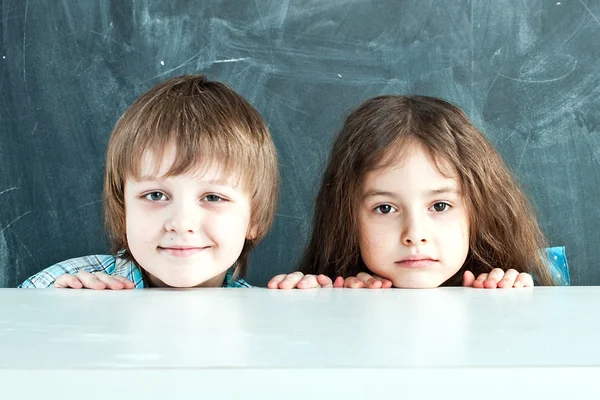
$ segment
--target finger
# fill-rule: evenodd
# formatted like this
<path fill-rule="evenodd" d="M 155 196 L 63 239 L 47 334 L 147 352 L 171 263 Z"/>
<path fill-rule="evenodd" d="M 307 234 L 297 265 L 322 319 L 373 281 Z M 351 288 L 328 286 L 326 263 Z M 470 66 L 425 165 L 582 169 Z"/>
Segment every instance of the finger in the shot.
<path fill-rule="evenodd" d="M 378 289 L 382 287 L 382 278 L 374 276 L 364 272 L 361 272 L 357 274 L 356 278 L 363 282 L 365 285 L 360 287 L 364 287 L 372 289 Z"/>
<path fill-rule="evenodd" d="M 333 287 L 333 283 L 329 277 L 325 275 L 321 274 L 316 277 L 317 281 L 322 288 L 329 288 Z"/>
<path fill-rule="evenodd" d="M 533 279 L 531 275 L 527 273 L 520 273 L 516 279 L 513 287 L 517 288 L 524 287 L 534 287 L 534 284 Z"/>
<path fill-rule="evenodd" d="M 122 276 L 118 276 L 114 275 L 113 278 L 118 280 L 122 283 L 124 287 L 122 288 L 127 289 L 132 289 L 135 287 L 135 283 L 132 281 Z"/>
<path fill-rule="evenodd" d="M 392 287 L 392 281 L 381 276 L 373 274 L 371 279 L 367 280 L 367 288 L 372 289 L 388 289 Z M 368 275 L 370 274 L 366 274 L 364 275 Z"/>
<path fill-rule="evenodd" d="M 373 279 L 377 279 L 377 280 L 381 281 L 381 288 L 384 289 L 388 289 L 392 287 L 393 285 L 391 280 L 390 282 L 390 280 L 378 275 L 373 275 Z"/>
<path fill-rule="evenodd" d="M 79 289 L 83 288 L 83 285 L 79 279 L 73 275 L 69 274 L 64 274 L 56 278 L 54 285 L 55 288 L 68 288 Z"/>
<path fill-rule="evenodd" d="M 106 288 L 106 285 L 95 277 L 94 274 L 85 271 L 81 271 L 76 274 L 76 276 L 82 283 L 84 288 L 99 290 L 102 290 Z"/>
<path fill-rule="evenodd" d="M 463 286 L 466 287 L 473 287 L 473 284 L 475 280 L 475 278 L 474 274 L 470 271 L 465 271 L 463 275 Z"/>
<path fill-rule="evenodd" d="M 114 276 L 112 276 L 102 272 L 98 272 L 93 275 L 100 281 L 105 284 L 107 289 L 116 290 L 120 290 L 124 289 L 124 284 Z"/>
<path fill-rule="evenodd" d="M 488 274 L 488 278 L 484 281 L 484 287 L 487 289 L 493 289 L 497 288 L 497 286 L 498 282 L 502 279 L 504 275 L 504 271 L 499 268 L 495 268 Z"/>
<path fill-rule="evenodd" d="M 336 288 L 343 288 L 345 282 L 343 277 L 339 276 L 338 276 L 333 283 L 333 287 Z"/>
<path fill-rule="evenodd" d="M 359 272 L 356 277 L 366 285 L 368 281 L 372 279 L 373 277 L 373 276 L 369 274 L 364 272 Z"/>
<path fill-rule="evenodd" d="M 345 279 L 344 283 L 344 287 L 347 288 L 363 288 L 365 284 L 364 282 L 356 277 L 350 277 Z"/>
<path fill-rule="evenodd" d="M 296 271 L 292 273 L 287 275 L 284 279 L 279 285 L 280 290 L 281 289 L 291 289 L 296 287 L 298 283 L 304 276 L 304 274 L 298 271 Z"/>
<path fill-rule="evenodd" d="M 379 280 L 372 278 L 366 282 L 365 287 L 371 289 L 380 289 L 382 286 L 382 282 Z"/>
<path fill-rule="evenodd" d="M 311 274 L 307 275 L 303 275 L 305 276 L 297 283 L 296 287 L 299 289 L 305 289 L 318 288 L 320 287 L 319 283 L 318 283 L 315 275 L 309 275 Z"/>
<path fill-rule="evenodd" d="M 502 269 L 498 268 L 494 268 L 488 275 L 488 279 L 486 280 L 492 280 L 496 282 L 497 283 L 504 277 L 505 273 Z"/>
<path fill-rule="evenodd" d="M 476 288 L 484 288 L 484 283 L 487 278 L 488 278 L 488 274 L 486 273 L 481 273 L 473 283 L 473 287 Z"/>
<path fill-rule="evenodd" d="M 392 288 L 393 284 L 392 280 L 384 279 L 382 284 L 382 288 L 385 289 L 387 289 Z"/>
<path fill-rule="evenodd" d="M 287 277 L 287 274 L 279 274 L 274 277 L 268 282 L 267 287 L 270 289 L 277 289 L 279 288 L 279 284 Z"/>
<path fill-rule="evenodd" d="M 515 269 L 510 269 L 505 272 L 504 276 L 498 283 L 498 287 L 501 288 L 512 288 L 514 285 L 519 274 Z"/>
<path fill-rule="evenodd" d="M 385 289 L 387 288 L 391 288 L 393 284 L 392 285 L 392 281 L 375 274 L 372 275 L 373 279 L 375 279 L 381 281 L 381 288 Z"/>

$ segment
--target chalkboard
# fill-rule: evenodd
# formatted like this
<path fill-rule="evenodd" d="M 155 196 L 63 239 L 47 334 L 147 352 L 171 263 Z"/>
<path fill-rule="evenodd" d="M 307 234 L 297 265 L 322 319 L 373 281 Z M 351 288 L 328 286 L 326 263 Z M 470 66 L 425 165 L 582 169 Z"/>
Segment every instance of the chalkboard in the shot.
<path fill-rule="evenodd" d="M 263 286 L 271 275 L 294 269 L 311 227 L 313 201 L 332 139 L 348 110 L 369 97 L 385 93 L 434 95 L 459 104 L 502 153 L 535 205 L 543 228 L 553 246 L 566 246 L 573 285 L 600 285 L 600 208 L 595 203 L 600 197 L 600 1 L 510 1 L 506 0 L 458 1 L 341 0 L 171 1 L 5 1 L 1 3 L 0 82 L 0 287 L 13 287 L 30 275 L 62 259 L 109 251 L 102 226 L 101 191 L 104 151 L 110 131 L 120 114 L 136 97 L 160 81 L 179 74 L 202 73 L 229 84 L 257 107 L 270 126 L 280 156 L 282 180 L 280 205 L 272 232 L 251 257 L 249 282 Z"/>

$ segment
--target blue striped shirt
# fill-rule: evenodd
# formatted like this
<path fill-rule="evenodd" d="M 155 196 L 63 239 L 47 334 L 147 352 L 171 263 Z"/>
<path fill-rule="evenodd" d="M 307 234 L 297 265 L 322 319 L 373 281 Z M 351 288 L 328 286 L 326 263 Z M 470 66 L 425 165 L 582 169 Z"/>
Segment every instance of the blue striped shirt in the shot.
<path fill-rule="evenodd" d="M 57 277 L 64 274 L 70 274 L 74 275 L 80 271 L 84 271 L 92 273 L 97 272 L 103 272 L 109 275 L 121 276 L 135 283 L 135 288 L 147 288 L 148 286 L 140 269 L 132 260 L 128 260 L 112 255 L 91 255 L 82 257 L 70 259 L 53 265 L 45 269 L 25 280 L 18 288 L 45 288 L 52 287 Z M 246 288 L 253 287 L 241 278 L 234 278 L 230 272 L 228 272 L 223 283 L 222 287 L 233 288 Z"/>

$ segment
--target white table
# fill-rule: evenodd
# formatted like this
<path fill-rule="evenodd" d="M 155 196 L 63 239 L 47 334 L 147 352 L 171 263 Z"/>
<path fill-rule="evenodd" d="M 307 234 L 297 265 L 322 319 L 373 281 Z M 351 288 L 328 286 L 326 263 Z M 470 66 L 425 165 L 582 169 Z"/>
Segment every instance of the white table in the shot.
<path fill-rule="evenodd" d="M 394 398 L 443 396 L 447 398 L 551 398 L 566 396 L 573 400 L 583 393 L 596 399 L 600 394 L 600 287 L 563 287 L 510 290 L 485 290 L 454 288 L 426 290 L 353 290 L 345 289 L 274 291 L 263 289 L 228 289 L 101 291 L 0 289 L 0 399 L 32 398 L 59 399 L 216 398 L 371 398 L 392 393 Z"/>

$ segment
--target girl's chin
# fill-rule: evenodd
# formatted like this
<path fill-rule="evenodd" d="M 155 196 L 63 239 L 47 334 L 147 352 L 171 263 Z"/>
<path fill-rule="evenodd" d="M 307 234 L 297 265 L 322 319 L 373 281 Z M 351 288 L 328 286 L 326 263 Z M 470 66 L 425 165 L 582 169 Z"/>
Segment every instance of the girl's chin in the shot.
<path fill-rule="evenodd" d="M 444 281 L 435 280 L 435 281 L 428 279 L 406 279 L 406 277 L 405 277 L 395 279 L 391 278 L 387 278 L 392 281 L 393 287 L 397 288 L 416 289 L 425 289 L 436 288 L 440 286 Z"/>

